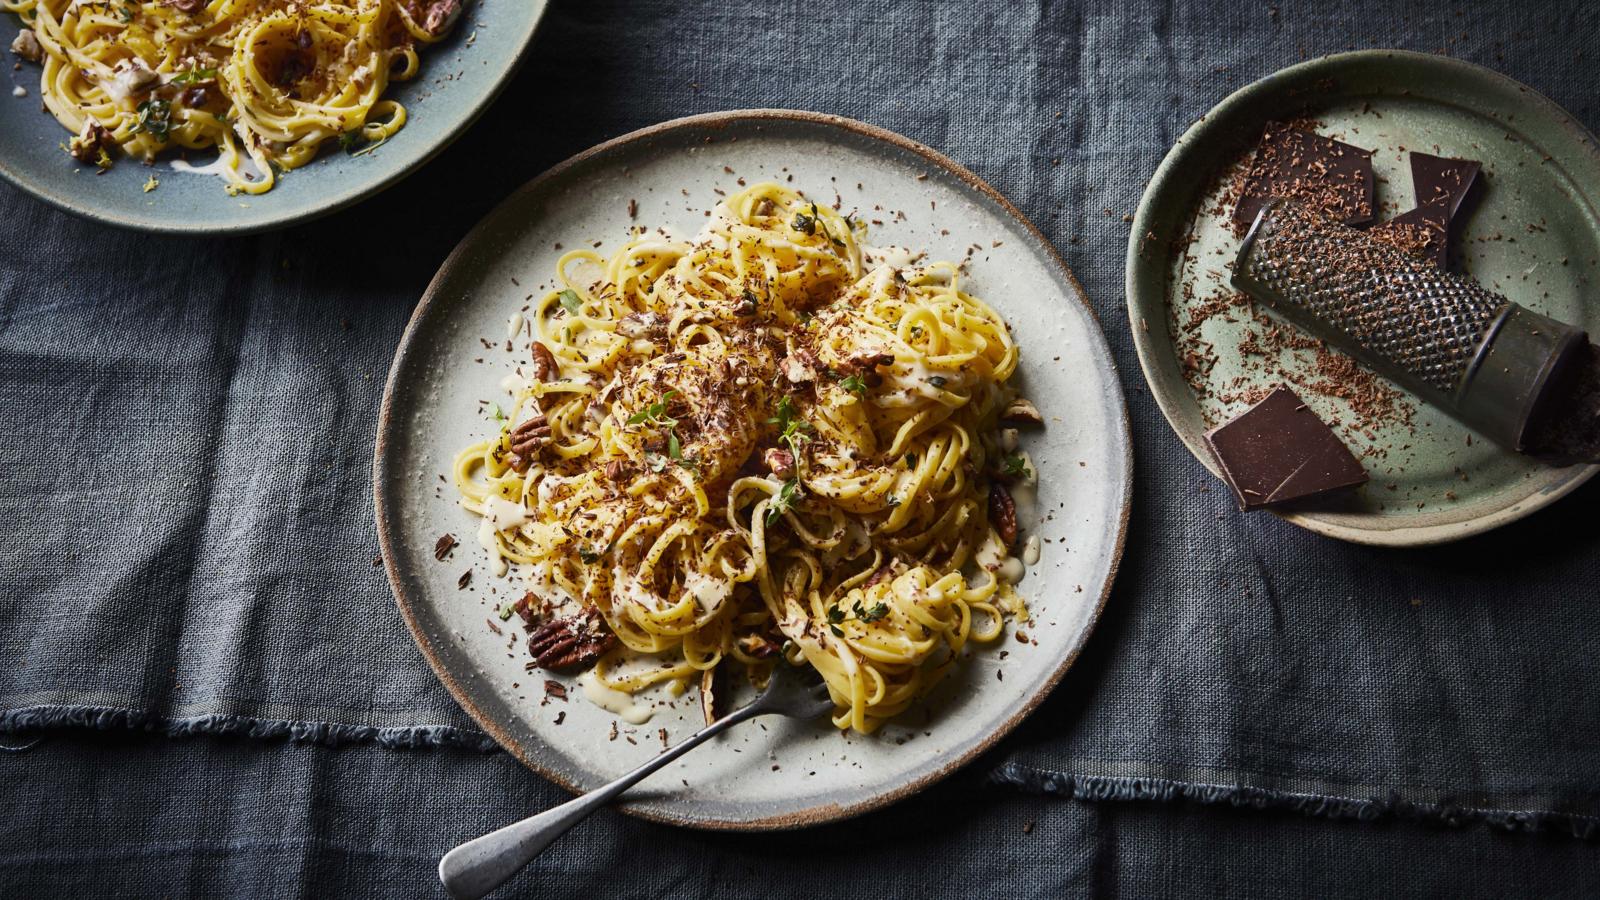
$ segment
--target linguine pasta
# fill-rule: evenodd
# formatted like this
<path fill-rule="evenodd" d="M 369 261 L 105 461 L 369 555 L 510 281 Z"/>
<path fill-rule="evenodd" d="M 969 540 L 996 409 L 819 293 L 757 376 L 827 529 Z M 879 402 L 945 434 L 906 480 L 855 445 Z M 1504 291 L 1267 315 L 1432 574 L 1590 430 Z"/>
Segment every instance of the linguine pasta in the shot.
<path fill-rule="evenodd" d="M 1018 578 L 1016 520 L 1007 485 L 1031 484 L 1036 476 L 1025 456 L 1007 453 L 999 422 L 1008 409 L 1033 409 L 1007 386 L 1019 357 L 1005 321 L 963 289 L 954 264 L 913 265 L 909 252 L 864 248 L 865 226 L 782 186 L 760 183 L 719 203 L 703 232 L 689 243 L 641 234 L 608 259 L 588 250 L 569 251 L 558 263 L 559 286 L 527 309 L 531 359 L 507 385 L 513 397 L 498 436 L 462 450 L 453 467 L 464 507 L 482 518 L 479 535 L 504 570 L 513 565 L 530 590 L 518 609 L 532 622 L 577 622 L 584 613 L 621 644 L 599 656 L 590 680 L 628 694 L 661 682 L 710 685 L 709 672 L 735 662 L 760 679 L 779 658 L 814 667 L 829 684 L 838 727 L 870 732 L 928 690 L 972 642 L 994 641 L 1006 616 L 1027 617 L 1011 582 Z"/>
<path fill-rule="evenodd" d="M 109 167 L 116 151 L 148 161 L 169 148 L 219 151 L 214 169 L 226 179 L 229 192 L 263 193 L 273 187 L 278 172 L 305 165 L 331 137 L 355 153 L 377 145 L 404 127 L 407 112 L 400 103 L 384 97 L 390 82 L 412 79 L 419 72 L 417 46 L 437 41 L 449 30 L 461 9 L 461 0 L 0 0 L 0 8 L 19 14 L 25 26 L 12 51 L 42 64 L 41 91 L 45 108 L 75 136 L 66 148 L 83 162 Z"/>

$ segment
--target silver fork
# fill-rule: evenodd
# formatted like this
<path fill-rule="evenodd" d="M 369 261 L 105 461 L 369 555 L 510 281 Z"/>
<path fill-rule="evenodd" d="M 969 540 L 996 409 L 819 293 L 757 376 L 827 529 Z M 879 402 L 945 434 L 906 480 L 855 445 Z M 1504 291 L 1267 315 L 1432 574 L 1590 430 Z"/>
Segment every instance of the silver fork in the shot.
<path fill-rule="evenodd" d="M 765 689 L 752 703 L 717 720 L 679 744 L 605 786 L 546 811 L 457 846 L 441 859 L 438 873 L 448 893 L 457 900 L 476 900 L 503 884 L 566 831 L 635 784 L 712 737 L 740 723 L 764 715 L 775 714 L 802 719 L 812 719 L 834 708 L 824 685 L 807 677 L 806 670 L 781 663 L 775 667 Z"/>

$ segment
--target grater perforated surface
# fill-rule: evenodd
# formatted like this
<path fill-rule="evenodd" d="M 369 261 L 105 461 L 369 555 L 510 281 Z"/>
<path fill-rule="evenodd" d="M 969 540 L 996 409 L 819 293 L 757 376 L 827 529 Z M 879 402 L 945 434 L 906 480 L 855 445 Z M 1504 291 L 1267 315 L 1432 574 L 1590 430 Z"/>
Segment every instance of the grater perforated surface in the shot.
<path fill-rule="evenodd" d="M 1469 280 L 1437 268 L 1301 204 L 1281 202 L 1267 212 L 1236 277 L 1256 284 L 1286 314 L 1305 319 L 1312 330 L 1333 328 L 1349 336 L 1401 382 L 1418 382 L 1448 395 L 1454 392 L 1467 372 L 1489 327 L 1510 301 Z"/>

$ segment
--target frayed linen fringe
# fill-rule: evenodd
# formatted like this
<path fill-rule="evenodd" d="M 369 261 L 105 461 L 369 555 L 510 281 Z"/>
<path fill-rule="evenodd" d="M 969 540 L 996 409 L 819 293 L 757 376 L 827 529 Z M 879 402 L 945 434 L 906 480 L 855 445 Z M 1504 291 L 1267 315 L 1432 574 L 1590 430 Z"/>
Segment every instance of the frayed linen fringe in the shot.
<path fill-rule="evenodd" d="M 132 730 L 182 737 L 206 735 L 233 736 L 334 746 L 359 743 L 373 743 L 389 749 L 420 749 L 455 747 L 487 751 L 498 749 L 494 741 L 483 733 L 451 726 L 421 726 L 389 728 L 321 722 L 267 719 L 219 714 L 188 718 L 165 718 L 132 710 L 89 706 L 59 706 L 51 705 L 0 711 L 0 734 L 32 736 L 41 731 L 63 729 Z"/>
<path fill-rule="evenodd" d="M 1313 816 L 1371 821 L 1390 818 L 1457 827 L 1481 824 L 1513 832 L 1568 832 L 1581 839 L 1600 838 L 1600 819 L 1586 815 L 1545 811 L 1520 811 L 1477 808 L 1444 802 L 1422 803 L 1406 800 L 1395 791 L 1385 798 L 1363 799 L 1151 778 L 1092 776 L 1043 771 L 1007 763 L 990 773 L 988 781 L 1034 793 L 1091 801 L 1184 801 L 1262 810 L 1285 810 Z"/>

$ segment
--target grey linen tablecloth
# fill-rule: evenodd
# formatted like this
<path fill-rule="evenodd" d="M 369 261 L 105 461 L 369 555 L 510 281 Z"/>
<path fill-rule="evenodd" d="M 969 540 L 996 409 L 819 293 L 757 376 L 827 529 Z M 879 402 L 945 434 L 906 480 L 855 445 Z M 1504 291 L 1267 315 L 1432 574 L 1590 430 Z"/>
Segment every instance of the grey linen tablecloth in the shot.
<path fill-rule="evenodd" d="M 516 887 L 545 896 L 1252 894 L 1264 896 L 1363 895 L 1398 885 L 1441 895 L 1592 895 L 1600 890 L 1600 668 L 1592 636 L 1600 630 L 1600 543 L 1593 485 L 1524 522 L 1445 549 L 1385 552 L 1322 540 L 1268 516 L 1238 514 L 1173 436 L 1142 386 L 1122 308 L 1126 224 L 1147 179 L 1181 130 L 1230 90 L 1303 57 L 1369 45 L 1440 51 L 1489 65 L 1542 90 L 1594 129 L 1600 11 L 1588 4 L 1506 4 L 1407 12 L 1379 3 L 1311 7 L 964 4 L 719 6 L 558 2 L 514 86 L 462 140 L 400 186 L 335 216 L 272 235 L 232 240 L 166 239 L 105 230 L 59 213 L 9 187 L 0 188 L 0 507 L 9 528 L 0 588 L 0 896 L 430 894 L 436 857 L 452 844 L 559 800 L 560 793 L 496 751 L 442 689 L 407 636 L 375 558 L 368 468 L 383 375 L 406 318 L 434 270 L 469 227 L 513 188 L 563 157 L 611 136 L 685 113 L 780 105 L 845 114 L 904 133 L 967 164 L 1018 204 L 1062 250 L 1096 305 L 1121 368 L 1136 440 L 1138 486 L 1123 573 L 1088 649 L 1053 697 L 1010 740 L 943 786 L 857 821 L 781 836 L 702 835 L 603 813 L 547 852 Z"/>

